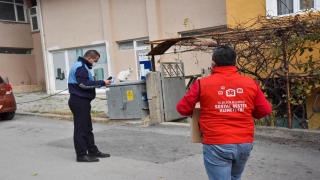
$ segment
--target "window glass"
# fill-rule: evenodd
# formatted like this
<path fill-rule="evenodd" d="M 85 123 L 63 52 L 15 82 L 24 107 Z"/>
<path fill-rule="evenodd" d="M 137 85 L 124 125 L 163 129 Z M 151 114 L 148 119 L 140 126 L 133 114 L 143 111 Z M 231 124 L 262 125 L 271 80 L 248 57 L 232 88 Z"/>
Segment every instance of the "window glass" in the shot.
<path fill-rule="evenodd" d="M 5 3 L 1 3 L 0 1 L 0 19 L 3 20 L 10 20 L 14 21 L 16 20 L 15 15 L 14 4 Z"/>
<path fill-rule="evenodd" d="M 314 0 L 300 0 L 300 10 L 306 10 L 307 9 L 314 8 Z"/>
<path fill-rule="evenodd" d="M 32 7 L 37 6 L 37 0 L 30 0 L 31 6 Z"/>
<path fill-rule="evenodd" d="M 35 16 L 36 17 L 32 17 L 32 29 L 34 30 L 38 30 L 39 29 L 38 26 L 37 17 Z"/>
<path fill-rule="evenodd" d="M 149 42 L 149 40 L 141 40 L 136 42 L 138 48 L 139 47 L 150 46 L 148 44 L 144 44 L 145 42 Z"/>
<path fill-rule="evenodd" d="M 31 49 L 26 49 L 10 48 L 0 48 L 0 54 L 31 54 Z"/>
<path fill-rule="evenodd" d="M 293 13 L 293 0 L 277 0 L 277 7 L 278 15 L 281 15 Z"/>
<path fill-rule="evenodd" d="M 1 3 L 1 1 L 4 2 L 12 2 L 13 4 L 13 0 L 0 0 Z"/>
<path fill-rule="evenodd" d="M 25 21 L 24 11 L 24 7 L 23 6 L 19 6 L 17 5 L 16 7 L 17 11 L 18 21 Z"/>
<path fill-rule="evenodd" d="M 23 0 L 15 0 L 16 3 L 24 4 Z"/>
<path fill-rule="evenodd" d="M 126 42 L 122 42 L 118 43 L 119 47 L 119 50 L 123 50 L 134 49 L 133 41 L 130 41 Z"/>

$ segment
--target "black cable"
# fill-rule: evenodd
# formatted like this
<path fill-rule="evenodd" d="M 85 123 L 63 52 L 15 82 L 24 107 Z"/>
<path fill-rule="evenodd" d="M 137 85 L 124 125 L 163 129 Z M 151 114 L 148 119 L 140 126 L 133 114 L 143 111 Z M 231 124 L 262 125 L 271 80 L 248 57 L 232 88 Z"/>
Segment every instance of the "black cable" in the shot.
<path fill-rule="evenodd" d="M 61 93 L 67 90 L 68 90 L 68 88 L 59 92 L 46 97 L 45 97 L 39 99 L 30 101 L 18 103 L 16 104 L 21 104 L 33 102 L 42 100 L 56 95 Z"/>

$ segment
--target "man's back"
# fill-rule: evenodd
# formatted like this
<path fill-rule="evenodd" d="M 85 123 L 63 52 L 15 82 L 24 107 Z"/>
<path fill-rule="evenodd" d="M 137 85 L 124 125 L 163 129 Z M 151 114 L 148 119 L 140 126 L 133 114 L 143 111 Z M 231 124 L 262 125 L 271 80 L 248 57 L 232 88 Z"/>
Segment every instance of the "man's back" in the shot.
<path fill-rule="evenodd" d="M 217 67 L 213 69 L 213 74 L 208 77 L 200 79 L 200 105 L 202 110 L 200 120 L 200 129 L 203 134 L 203 143 L 208 144 L 228 144 L 252 142 L 253 138 L 254 125 L 252 115 L 255 108 L 254 103 L 257 93 L 258 87 L 254 80 L 245 76 L 238 74 L 235 66 L 227 66 L 223 67 Z"/>

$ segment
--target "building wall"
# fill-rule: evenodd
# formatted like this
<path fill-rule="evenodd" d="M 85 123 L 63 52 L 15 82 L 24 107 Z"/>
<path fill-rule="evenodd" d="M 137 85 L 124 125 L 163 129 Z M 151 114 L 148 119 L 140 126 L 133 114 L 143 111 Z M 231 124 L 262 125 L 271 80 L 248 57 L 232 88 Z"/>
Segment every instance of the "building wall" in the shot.
<path fill-rule="evenodd" d="M 129 79 L 134 80 L 138 79 L 137 78 L 137 73 L 136 68 L 135 51 L 133 50 L 124 50 L 122 51 L 117 51 L 115 54 L 117 61 L 115 64 L 116 64 L 116 72 L 113 76 L 117 78 L 118 72 L 127 70 L 129 68 L 133 68 L 134 70 L 129 78 Z"/>
<path fill-rule="evenodd" d="M 197 29 L 201 29 L 225 25 L 227 24 L 226 13 L 226 2 L 219 0 L 200 0 L 196 1 L 192 0 L 160 0 L 159 3 L 160 27 L 160 35 L 159 39 L 162 39 L 179 37 L 179 32 L 187 31 L 191 31 Z M 202 68 L 207 68 L 211 66 L 211 56 L 212 52 L 208 52 L 206 53 L 193 51 L 195 52 L 187 52 L 179 54 L 180 55 L 174 54 L 156 57 L 156 62 L 160 61 L 167 62 L 181 61 L 184 62 L 186 75 L 191 75 L 200 74 Z M 186 18 L 188 18 L 188 22 L 185 27 L 184 22 Z M 158 63 L 155 67 L 159 67 Z M 172 49 L 167 51 L 174 51 Z"/>
<path fill-rule="evenodd" d="M 196 0 L 198 1 L 190 0 L 160 0 L 159 3 L 160 14 L 161 34 L 160 39 L 175 37 L 179 37 L 177 32 L 193 30 L 194 29 L 199 29 L 216 26 L 226 25 L 226 5 L 225 1 L 217 0 Z M 187 17 L 189 20 L 188 26 L 184 26 L 184 21 Z"/>
<path fill-rule="evenodd" d="M 227 23 L 229 27 L 233 27 L 238 24 L 241 23 L 245 23 L 249 26 L 252 22 L 251 20 L 259 15 L 266 16 L 266 0 L 226 0 L 226 8 L 227 13 L 226 15 L 227 19 Z"/>
<path fill-rule="evenodd" d="M 39 85 L 45 85 L 45 74 L 44 65 L 42 49 L 41 41 L 40 32 L 34 32 L 36 33 L 32 33 L 33 49 L 32 53 L 34 56 L 35 64 L 35 68 L 34 66 L 36 73 L 37 71 L 37 83 L 33 83 Z"/>
<path fill-rule="evenodd" d="M 37 84 L 37 70 L 35 66 L 35 56 L 28 54 L 20 54 L 22 55 L 14 54 L 0 54 L 0 72 L 1 76 L 5 78 L 8 77 L 9 83 L 13 86 L 33 85 Z M 7 48 L 27 48 L 33 49 L 33 37 L 31 34 L 31 27 L 29 23 L 21 23 L 0 21 L 0 47 Z M 38 59 L 39 63 L 42 63 L 42 59 Z M 39 71 L 43 70 L 43 65 L 39 70 Z"/>
<path fill-rule="evenodd" d="M 1 39 L 0 43 L 0 47 L 5 47 L 24 48 L 33 48 L 32 37 L 30 33 L 31 29 L 30 24 L 22 23 L 12 23 L 8 22 L 0 21 L 0 39 Z"/>
<path fill-rule="evenodd" d="M 114 54 L 113 58 L 114 62 L 114 72 L 113 76 L 117 77 L 118 73 L 121 71 L 127 70 L 129 68 L 133 68 L 134 70 L 130 78 L 136 80 L 138 75 L 137 69 L 135 51 L 134 49 L 126 50 L 119 50 L 117 42 L 125 41 L 142 38 L 148 38 L 148 26 L 147 19 L 146 0 L 133 0 L 129 1 L 125 0 L 111 0 L 109 8 L 111 16 L 112 22 L 111 26 L 113 34 L 113 42 L 111 42 L 113 47 L 112 53 Z M 107 24 L 104 26 L 108 26 Z"/>
<path fill-rule="evenodd" d="M 8 54 L 0 54 L 0 64 L 1 64 L 0 68 L 1 76 L 4 78 L 8 77 L 9 79 L 9 83 L 13 86 L 36 84 L 37 84 L 37 73 L 35 69 L 36 64 L 35 63 L 35 56 L 33 55 L 28 55 Z M 5 64 L 4 66 L 2 65 Z"/>
<path fill-rule="evenodd" d="M 126 40 L 133 39 L 148 37 L 147 11 L 146 10 L 146 0 L 112 0 L 109 9 L 111 11 L 112 25 L 111 24 L 113 31 L 114 41 L 122 41 Z"/>
<path fill-rule="evenodd" d="M 104 40 L 103 33 L 102 23 L 101 8 L 101 0 L 79 0 L 75 1 L 69 0 L 41 0 L 41 5 L 43 24 L 46 43 L 46 47 L 49 49 L 53 49 L 75 47 L 89 45 Z"/>

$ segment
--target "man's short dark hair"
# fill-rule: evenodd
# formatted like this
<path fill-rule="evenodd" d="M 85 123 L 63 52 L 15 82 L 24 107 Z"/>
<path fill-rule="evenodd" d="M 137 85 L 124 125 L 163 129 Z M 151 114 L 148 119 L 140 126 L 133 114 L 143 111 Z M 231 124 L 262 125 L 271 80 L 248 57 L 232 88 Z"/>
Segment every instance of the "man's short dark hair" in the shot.
<path fill-rule="evenodd" d="M 95 58 L 93 59 L 97 58 L 98 55 L 100 59 L 100 54 L 95 50 L 88 50 L 84 55 L 84 57 L 86 57 Z"/>
<path fill-rule="evenodd" d="M 217 66 L 235 66 L 236 64 L 236 53 L 233 49 L 228 46 L 217 46 L 219 47 L 215 48 L 212 56 L 212 60 L 216 63 Z"/>

